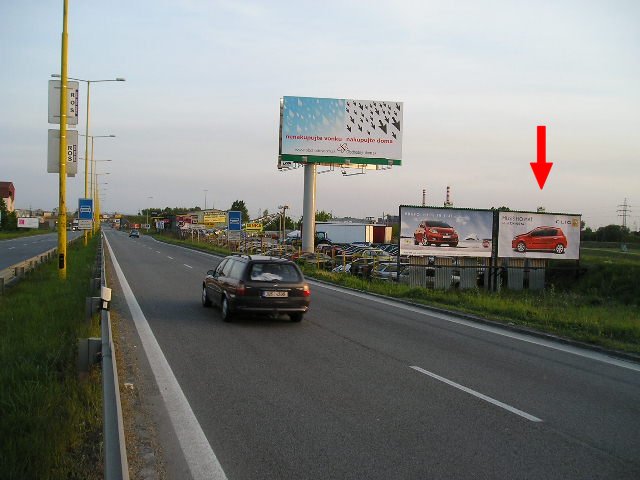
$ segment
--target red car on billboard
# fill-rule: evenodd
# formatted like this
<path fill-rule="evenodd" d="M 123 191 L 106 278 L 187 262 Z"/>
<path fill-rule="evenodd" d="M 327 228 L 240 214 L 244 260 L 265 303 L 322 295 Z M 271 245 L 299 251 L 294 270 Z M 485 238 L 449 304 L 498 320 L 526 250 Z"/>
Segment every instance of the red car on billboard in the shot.
<path fill-rule="evenodd" d="M 568 244 L 565 234 L 560 227 L 540 226 L 526 233 L 515 236 L 512 241 L 512 248 L 518 252 L 523 253 L 529 250 L 554 252 L 558 254 L 564 254 Z"/>
<path fill-rule="evenodd" d="M 458 235 L 454 228 L 445 222 L 432 220 L 426 220 L 421 222 L 414 234 L 414 244 L 416 245 L 421 244 L 426 246 L 432 244 L 439 246 L 446 244 L 452 247 L 457 247 L 459 239 Z"/>

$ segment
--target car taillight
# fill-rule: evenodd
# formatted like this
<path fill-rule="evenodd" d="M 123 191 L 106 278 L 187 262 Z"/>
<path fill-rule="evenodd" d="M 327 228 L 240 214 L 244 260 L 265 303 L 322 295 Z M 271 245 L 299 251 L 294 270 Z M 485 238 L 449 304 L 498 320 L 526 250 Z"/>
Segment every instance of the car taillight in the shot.
<path fill-rule="evenodd" d="M 304 285 L 303 290 L 303 295 L 306 297 L 310 296 L 311 292 L 310 293 L 310 289 L 308 285 Z"/>
<path fill-rule="evenodd" d="M 236 295 L 238 296 L 242 296 L 246 294 L 246 290 L 245 286 L 243 282 L 239 282 L 236 288 Z"/>

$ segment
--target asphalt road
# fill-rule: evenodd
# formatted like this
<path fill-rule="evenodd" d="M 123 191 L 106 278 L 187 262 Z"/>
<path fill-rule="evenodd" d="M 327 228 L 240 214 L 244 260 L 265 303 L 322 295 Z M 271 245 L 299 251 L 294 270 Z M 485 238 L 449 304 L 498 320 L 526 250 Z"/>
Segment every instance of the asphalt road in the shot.
<path fill-rule="evenodd" d="M 137 302 L 129 305 L 166 405 L 165 413 L 183 453 L 173 459 L 177 468 L 186 468 L 194 478 L 353 479 L 519 479 L 627 479 L 640 479 L 640 365 L 603 355 L 473 323 L 312 282 L 312 308 L 299 325 L 286 318 L 241 317 L 232 323 L 223 323 L 217 310 L 201 307 L 200 291 L 203 274 L 220 261 L 215 257 L 160 243 L 147 236 L 131 240 L 124 232 L 105 231 L 122 274 Z"/>
<path fill-rule="evenodd" d="M 37 235 L 0 241 L 0 270 L 4 269 L 28 259 L 36 256 L 46 251 L 58 247 L 57 232 L 56 233 Z M 67 240 L 70 241 L 83 234 L 79 231 L 67 231 Z"/>

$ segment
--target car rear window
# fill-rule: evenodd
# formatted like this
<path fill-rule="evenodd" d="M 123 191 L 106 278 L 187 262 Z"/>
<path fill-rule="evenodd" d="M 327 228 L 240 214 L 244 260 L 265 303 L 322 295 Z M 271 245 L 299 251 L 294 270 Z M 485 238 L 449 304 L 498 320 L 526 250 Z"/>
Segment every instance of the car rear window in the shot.
<path fill-rule="evenodd" d="M 301 280 L 300 274 L 293 264 L 281 263 L 254 263 L 251 268 L 249 275 L 250 280 L 262 282 L 297 282 Z"/>

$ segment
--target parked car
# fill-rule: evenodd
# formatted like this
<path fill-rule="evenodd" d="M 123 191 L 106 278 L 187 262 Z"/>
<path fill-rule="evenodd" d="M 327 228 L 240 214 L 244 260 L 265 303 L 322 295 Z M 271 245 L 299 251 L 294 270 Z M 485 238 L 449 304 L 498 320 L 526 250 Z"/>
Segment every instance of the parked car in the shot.
<path fill-rule="evenodd" d="M 263 256 L 233 255 L 224 258 L 216 268 L 208 271 L 202 283 L 202 304 L 206 307 L 213 305 L 221 307 L 222 320 L 229 323 L 236 312 L 248 312 L 266 314 L 287 313 L 292 321 L 299 322 L 308 310 L 310 302 L 310 288 L 298 266 L 289 260 Z"/>
<path fill-rule="evenodd" d="M 515 236 L 512 241 L 512 248 L 516 251 L 522 253 L 526 252 L 527 250 L 555 252 L 557 254 L 563 254 L 567 248 L 568 242 L 561 228 L 557 227 L 542 226 L 534 229 L 526 233 Z"/>
<path fill-rule="evenodd" d="M 329 269 L 329 270 L 333 268 L 335 261 L 329 256 L 325 254 L 321 253 L 305 252 L 307 253 L 296 254 L 292 255 L 291 260 L 295 261 L 298 263 L 302 263 L 315 266 L 319 268 Z"/>
<path fill-rule="evenodd" d="M 451 247 L 457 247 L 459 239 L 458 234 L 455 229 L 445 222 L 432 220 L 425 220 L 419 224 L 419 226 L 414 233 L 414 244 L 430 245 L 432 244 L 438 246 L 445 244 Z"/>
<path fill-rule="evenodd" d="M 130 231 L 129 236 L 129 237 L 138 238 L 139 238 L 140 235 L 139 230 L 135 229 L 134 229 Z"/>
<path fill-rule="evenodd" d="M 381 280 L 390 281 L 395 281 L 398 277 L 398 262 L 386 262 L 384 263 L 380 263 L 375 266 L 371 272 L 371 278 L 375 278 Z M 405 264 L 400 264 L 400 273 L 406 266 Z"/>

